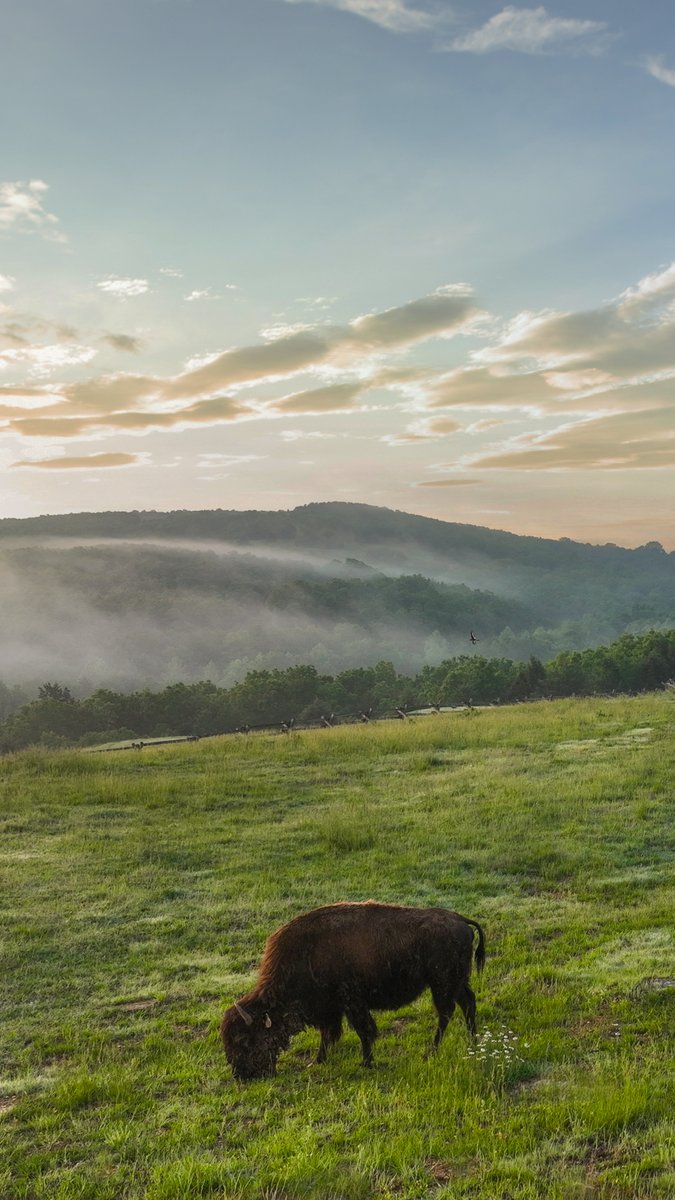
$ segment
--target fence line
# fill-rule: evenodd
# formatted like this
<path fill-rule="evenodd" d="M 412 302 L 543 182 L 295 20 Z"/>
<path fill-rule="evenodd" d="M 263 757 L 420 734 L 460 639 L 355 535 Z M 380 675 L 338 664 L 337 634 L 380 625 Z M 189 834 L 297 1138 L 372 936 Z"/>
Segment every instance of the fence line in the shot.
<path fill-rule="evenodd" d="M 139 750 L 160 745 L 175 744 L 205 740 L 209 738 L 265 732 L 287 735 L 296 731 L 339 727 L 347 725 L 356 725 L 396 719 L 405 721 L 415 717 L 421 717 L 451 712 L 475 712 L 481 709 L 493 708 L 498 705 L 473 705 L 470 701 L 465 704 L 456 706 L 447 706 L 427 704 L 414 707 L 403 706 L 385 710 L 378 714 L 373 708 L 338 717 L 335 713 L 320 716 L 313 720 L 299 722 L 295 717 L 256 724 L 245 723 L 230 729 L 203 735 L 177 735 L 173 737 L 149 738 L 145 740 L 139 738 L 116 746 L 86 747 L 90 752 L 113 752 L 132 749 Z"/>

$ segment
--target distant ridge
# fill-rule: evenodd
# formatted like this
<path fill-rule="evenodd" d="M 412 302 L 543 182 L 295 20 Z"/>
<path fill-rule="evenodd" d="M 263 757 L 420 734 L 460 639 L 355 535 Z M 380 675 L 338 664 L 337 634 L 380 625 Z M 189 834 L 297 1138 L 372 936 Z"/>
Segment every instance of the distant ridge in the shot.
<path fill-rule="evenodd" d="M 614 563 L 623 556 L 634 564 L 636 556 L 647 555 L 651 564 L 659 558 L 675 561 L 675 551 L 667 553 L 657 541 L 635 549 L 615 545 L 583 543 L 568 538 L 554 539 L 517 534 L 475 525 L 457 523 L 366 504 L 336 501 L 311 503 L 288 510 L 175 510 L 166 512 L 151 510 L 89 512 L 0 519 L 0 538 L 46 536 L 84 538 L 132 538 L 217 540 L 239 544 L 271 543 L 341 549 L 350 537 L 362 545 L 387 543 L 403 539 L 441 553 L 466 551 L 501 560 L 527 561 L 528 566 L 551 566 L 588 557 L 611 558 Z"/>

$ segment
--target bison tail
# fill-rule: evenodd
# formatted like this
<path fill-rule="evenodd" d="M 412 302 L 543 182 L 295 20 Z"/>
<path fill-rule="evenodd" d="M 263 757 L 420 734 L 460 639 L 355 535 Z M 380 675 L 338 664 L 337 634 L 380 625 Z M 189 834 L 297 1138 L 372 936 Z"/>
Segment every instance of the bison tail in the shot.
<path fill-rule="evenodd" d="M 480 924 L 476 921 L 464 918 L 467 924 L 474 927 L 478 933 L 478 943 L 475 952 L 475 965 L 478 972 L 482 971 L 486 958 L 484 933 Z"/>

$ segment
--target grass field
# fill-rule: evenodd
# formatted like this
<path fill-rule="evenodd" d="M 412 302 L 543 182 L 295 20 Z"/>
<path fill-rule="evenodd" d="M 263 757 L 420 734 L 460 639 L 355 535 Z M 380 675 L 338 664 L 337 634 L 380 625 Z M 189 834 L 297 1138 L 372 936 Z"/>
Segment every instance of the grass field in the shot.
<path fill-rule="evenodd" d="M 232 1200 L 450 1200 L 628 1200 L 675 1197 L 674 1136 L 673 781 L 675 777 L 675 697 L 664 694 L 631 698 L 564 701 L 290 735 L 238 737 L 110 755 L 25 752 L 0 763 L 0 901 L 2 936 L 0 1083 L 0 1198 L 6 1200 L 192 1200 L 199 1196 Z M 294 1039 L 273 1080 L 241 1086 L 233 1081 L 217 1036 L 221 1011 L 250 985 L 266 934 L 293 916 L 322 902 L 372 898 L 394 902 L 447 905 L 483 923 L 489 952 L 485 973 L 476 979 L 480 1039 L 472 1052 L 461 1017 L 455 1015 L 437 1059 L 424 1060 L 436 1021 L 429 995 L 398 1013 L 380 1014 L 375 1072 L 362 1070 L 357 1038 L 350 1030 L 323 1067 L 310 1065 L 319 1037 L 312 1029 Z"/>

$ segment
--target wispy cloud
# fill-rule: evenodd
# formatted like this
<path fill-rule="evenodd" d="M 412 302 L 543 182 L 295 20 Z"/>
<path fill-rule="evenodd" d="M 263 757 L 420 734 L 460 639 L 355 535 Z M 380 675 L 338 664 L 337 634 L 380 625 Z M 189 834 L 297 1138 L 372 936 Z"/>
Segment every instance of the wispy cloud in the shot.
<path fill-rule="evenodd" d="M 100 290 L 107 294 L 124 299 L 141 295 L 147 293 L 149 289 L 149 284 L 147 280 L 138 278 L 127 278 L 111 276 L 97 283 Z"/>
<path fill-rule="evenodd" d="M 58 343 L 38 346 L 18 346 L 0 351 L 0 368 L 15 367 L 19 366 L 27 368 L 29 375 L 33 378 L 47 377 L 57 369 L 67 366 L 79 366 L 92 360 L 97 352 L 94 348 L 82 345 Z"/>
<path fill-rule="evenodd" d="M 516 441 L 506 452 L 475 459 L 472 464 L 475 468 L 497 468 L 510 470 L 569 469 L 583 470 L 675 467 L 675 415 L 672 405 L 639 412 L 628 411 L 566 425 L 548 435 L 529 435 Z"/>
<path fill-rule="evenodd" d="M 101 453 L 82 456 L 69 456 L 36 460 L 21 460 L 10 465 L 21 468 L 57 470 L 90 469 L 136 466 L 147 460 L 147 455 L 120 452 L 118 453 Z"/>
<path fill-rule="evenodd" d="M 14 289 L 16 281 L 13 277 L 0 274 L 0 293 L 10 291 Z"/>
<path fill-rule="evenodd" d="M 675 372 L 675 263 L 658 272 L 647 276 L 614 300 L 596 309 L 578 312 L 522 313 L 506 326 L 497 342 L 476 355 L 476 359 L 491 364 L 502 364 L 502 369 L 521 370 L 536 366 L 539 371 L 554 372 L 546 381 L 564 389 L 566 374 L 592 371 L 610 376 L 615 385 L 632 380 L 648 378 L 663 372 Z"/>
<path fill-rule="evenodd" d="M 142 347 L 143 343 L 141 338 L 131 335 L 106 332 L 101 336 L 101 340 L 106 343 L 114 349 L 128 353 L 138 353 Z"/>
<path fill-rule="evenodd" d="M 178 375 L 166 378 L 122 373 L 60 385 L 56 413 L 53 405 L 28 417 L 19 412 L 11 422 L 12 431 L 28 436 L 78 436 L 89 430 L 109 429 L 134 431 L 299 413 L 336 411 L 357 406 L 360 394 L 376 379 L 384 359 L 433 337 L 447 337 L 468 330 L 481 314 L 467 285 L 447 285 L 426 297 L 383 311 L 360 316 L 346 325 L 305 327 L 262 343 L 227 350 Z M 300 375 L 324 375 L 328 369 L 334 378 L 271 401 L 260 401 L 251 390 Z"/>
<path fill-rule="evenodd" d="M 204 300 L 212 300 L 221 299 L 222 297 L 213 292 L 210 288 L 199 290 L 194 290 L 184 296 L 184 299 L 189 302 Z"/>
<path fill-rule="evenodd" d="M 463 426 L 453 417 L 445 416 L 431 419 L 420 420 L 410 425 L 401 433 L 385 435 L 382 440 L 391 445 L 398 445 L 419 443 L 446 437 L 461 430 Z"/>
<path fill-rule="evenodd" d="M 522 313 L 506 324 L 495 342 L 474 354 L 474 364 L 427 381 L 426 402 L 433 408 L 508 408 L 530 414 L 533 425 L 538 417 L 567 416 L 554 432 L 533 429 L 488 455 L 469 460 L 475 468 L 532 469 L 621 469 L 675 466 L 675 263 L 659 271 L 648 275 L 603 306 L 582 312 Z"/>
<path fill-rule="evenodd" d="M 28 181 L 11 181 L 0 183 L 0 232 L 37 232 L 50 241 L 64 243 L 68 240 L 65 235 L 57 229 L 58 218 L 44 207 L 44 197 L 50 186 L 42 180 L 36 179 Z"/>
<path fill-rule="evenodd" d="M 562 18 L 552 15 L 542 6 L 532 9 L 507 6 L 482 26 L 453 40 L 447 48 L 452 51 L 479 54 L 508 50 L 532 55 L 564 52 L 597 54 L 602 51 L 607 39 L 608 31 L 606 23 L 583 19 Z"/>
<path fill-rule="evenodd" d="M 338 434 L 318 431 L 285 430 L 280 433 L 280 438 L 286 442 L 292 443 L 305 440 L 334 440 Z"/>
<path fill-rule="evenodd" d="M 356 407 L 364 390 L 364 385 L 359 381 L 349 383 L 341 383 L 313 389 L 309 389 L 286 396 L 274 401 L 268 406 L 267 411 L 282 415 L 299 414 L 316 414 L 348 410 Z"/>
<path fill-rule="evenodd" d="M 40 388 L 33 384 L 29 396 L 1 389 L 0 427 L 26 438 L 68 438 L 213 426 L 224 422 L 268 421 L 286 417 L 388 411 L 392 416 L 384 440 L 393 447 L 456 438 L 457 466 L 465 470 L 524 469 L 552 470 L 660 467 L 671 464 L 675 446 L 675 263 L 647 275 L 609 301 L 585 311 L 524 311 L 503 321 L 486 322 L 468 285 L 447 285 L 428 295 L 388 309 L 361 315 L 342 325 L 320 324 L 279 329 L 267 340 L 235 347 L 195 360 L 173 377 L 122 372 L 41 385 L 45 403 L 39 407 Z M 76 342 L 35 348 L 22 361 L 18 355 L 32 347 L 14 346 L 4 353 L 15 367 L 21 362 L 34 374 L 72 363 L 84 349 Z M 443 340 L 460 334 L 479 335 L 470 345 L 462 366 L 442 369 Z M 490 445 L 467 453 L 468 440 L 497 428 Z M 108 335 L 118 349 L 125 349 L 128 335 Z M 449 479 L 432 486 L 455 486 L 455 470 L 444 467 Z M 423 345 L 434 338 L 433 353 L 425 363 Z M 368 407 L 363 398 L 377 389 L 381 395 Z M 284 441 L 296 440 L 294 430 L 283 430 Z M 414 347 L 415 357 L 406 361 L 402 356 Z M 448 361 L 457 363 L 456 348 Z"/>
<path fill-rule="evenodd" d="M 675 87 L 675 69 L 667 68 L 663 63 L 663 58 L 659 56 L 651 56 L 644 60 L 644 65 L 649 74 L 659 81 L 671 87 Z"/>
<path fill-rule="evenodd" d="M 405 0 L 285 0 L 289 4 L 308 3 L 336 9 L 361 17 L 386 29 L 395 32 L 414 32 L 432 28 L 438 23 L 438 17 L 415 7 L 411 7 Z"/>

